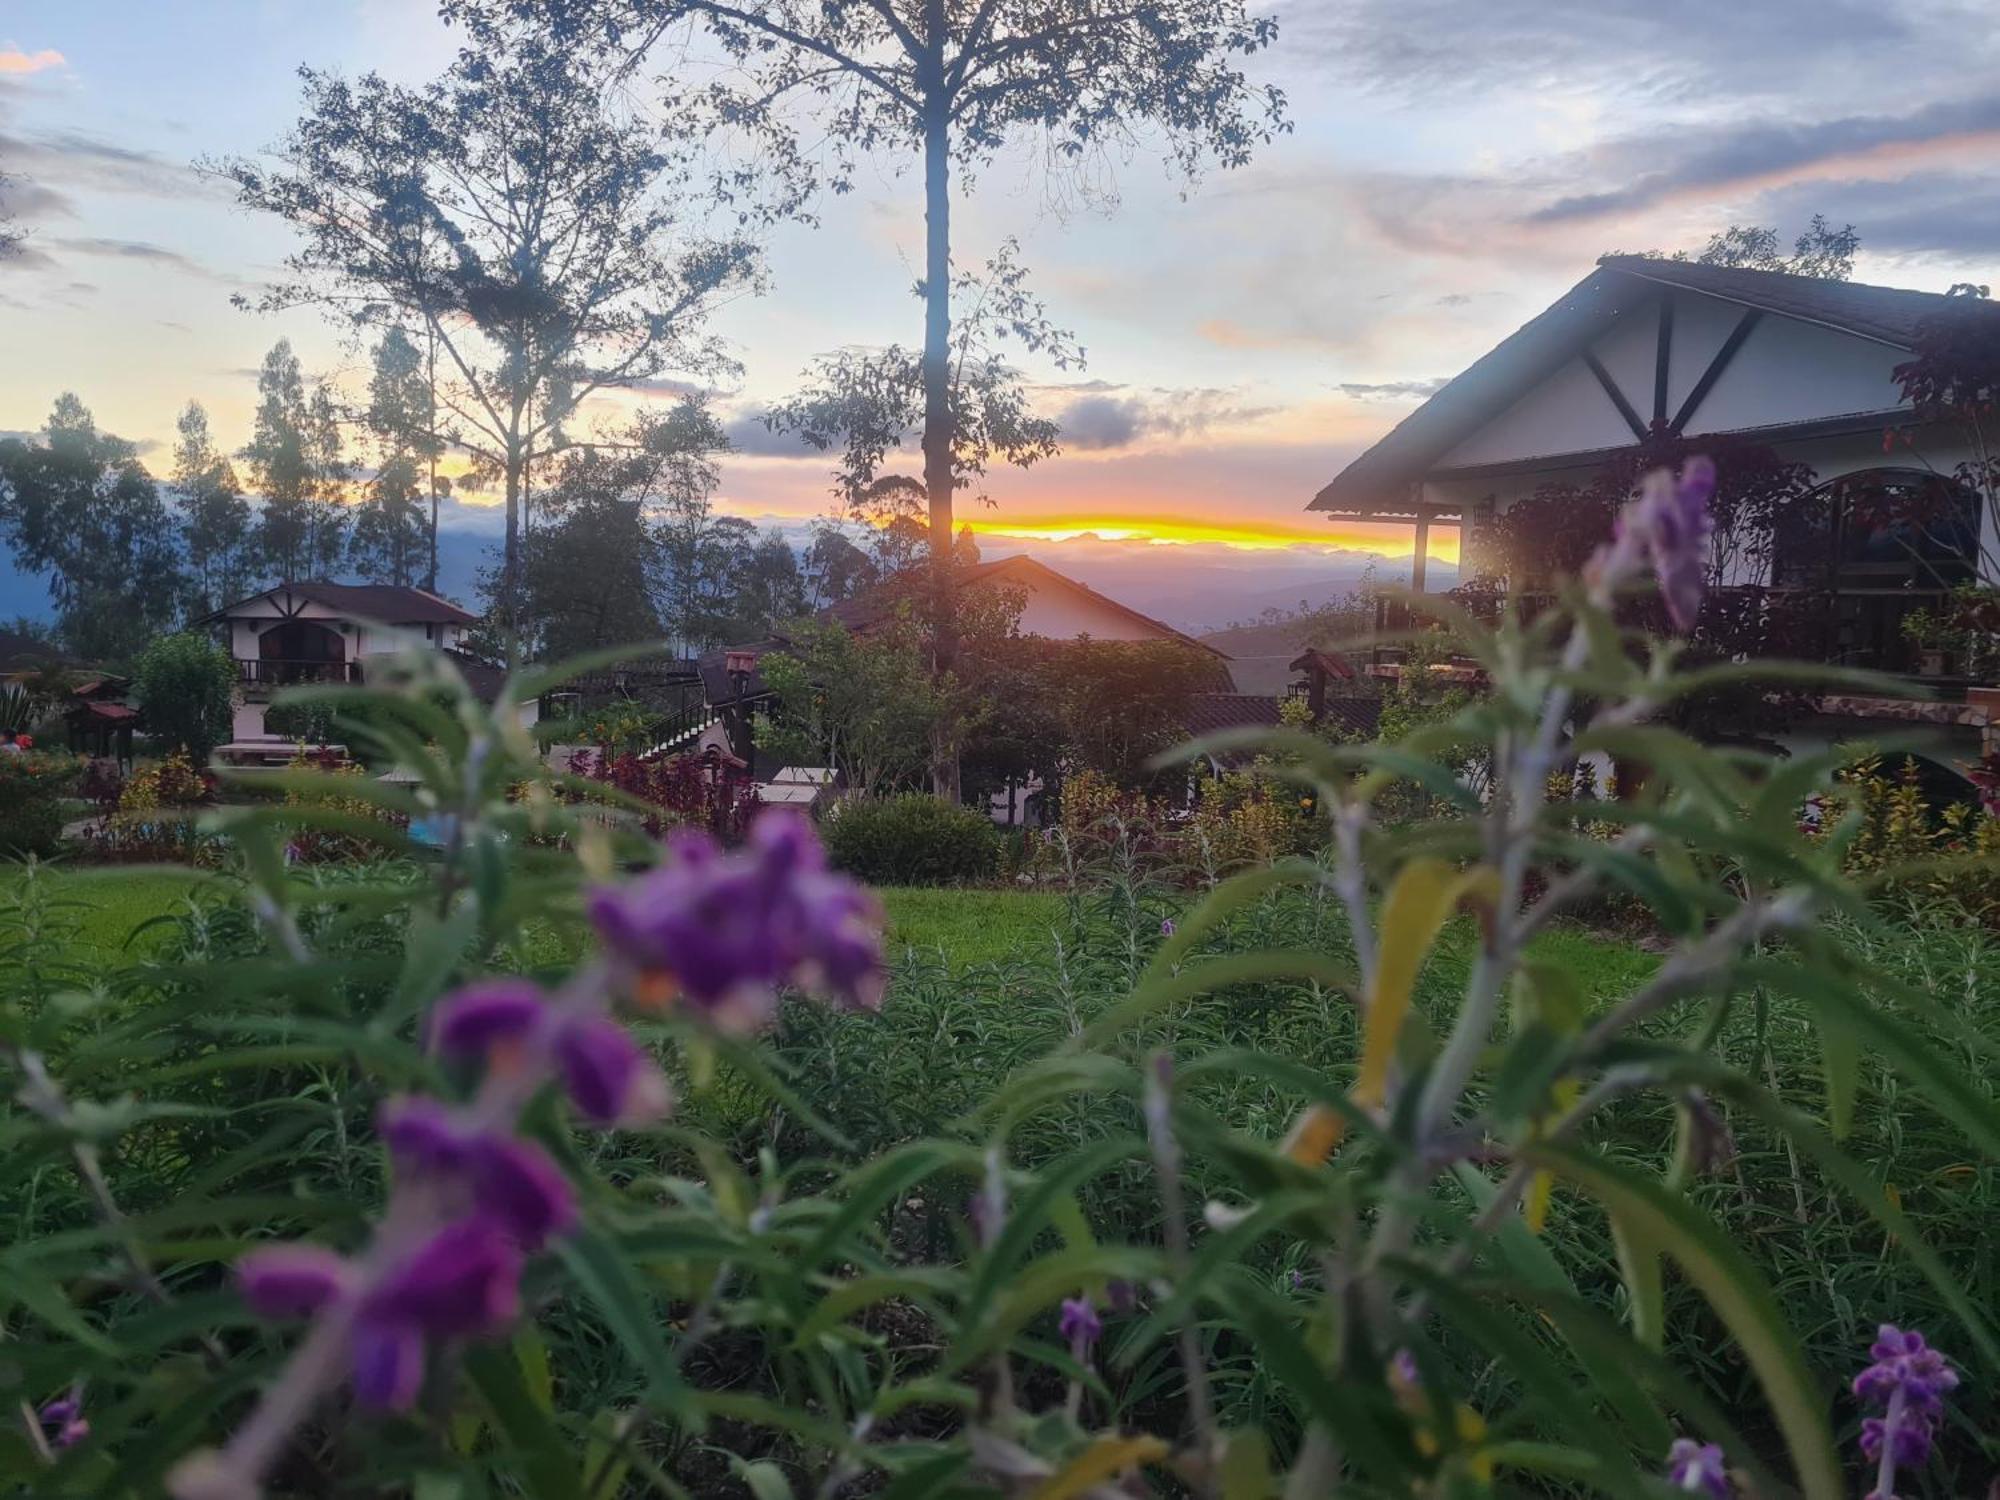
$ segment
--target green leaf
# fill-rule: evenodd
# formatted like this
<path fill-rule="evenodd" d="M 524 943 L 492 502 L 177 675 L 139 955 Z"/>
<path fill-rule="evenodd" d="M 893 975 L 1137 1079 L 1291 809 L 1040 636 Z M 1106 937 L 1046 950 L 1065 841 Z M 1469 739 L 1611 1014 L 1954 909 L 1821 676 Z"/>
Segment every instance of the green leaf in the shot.
<path fill-rule="evenodd" d="M 1662 1275 L 1662 1248 L 1642 1218 L 1625 1212 L 1611 1211 L 1609 1217 L 1617 1257 L 1630 1302 L 1633 1335 L 1643 1344 L 1657 1351 L 1662 1347 L 1664 1334 L 1664 1297 Z"/>
<path fill-rule="evenodd" d="M 1521 1153 L 1526 1164 L 1548 1168 L 1584 1189 L 1673 1258 L 1729 1328 L 1760 1381 L 1785 1440 L 1807 1500 L 1840 1500 L 1845 1486 L 1827 1423 L 1826 1405 L 1803 1362 L 1798 1343 L 1767 1285 L 1745 1255 L 1683 1200 L 1667 1193 L 1655 1182 L 1600 1158 L 1541 1142 Z"/>
<path fill-rule="evenodd" d="M 868 1164 L 845 1180 L 840 1208 L 822 1228 L 818 1236 L 802 1251 L 798 1263 L 801 1271 L 815 1269 L 838 1250 L 843 1250 L 850 1236 L 889 1203 L 901 1197 L 912 1186 L 943 1170 L 976 1166 L 980 1156 L 976 1149 L 961 1143 L 937 1141 L 915 1141 L 895 1149 Z"/>
<path fill-rule="evenodd" d="M 665 1321 L 623 1254 L 594 1231 L 583 1230 L 558 1242 L 557 1253 L 570 1274 L 600 1310 L 610 1328 L 647 1379 L 650 1399 L 658 1404 L 673 1406 L 685 1388 L 674 1356 L 663 1339 Z"/>
<path fill-rule="evenodd" d="M 534 1399 L 511 1346 L 488 1345 L 471 1348 L 465 1358 L 466 1372 L 493 1415 L 491 1427 L 516 1460 L 515 1475 L 535 1500 L 583 1500 L 583 1486 L 570 1446 L 550 1416 Z"/>

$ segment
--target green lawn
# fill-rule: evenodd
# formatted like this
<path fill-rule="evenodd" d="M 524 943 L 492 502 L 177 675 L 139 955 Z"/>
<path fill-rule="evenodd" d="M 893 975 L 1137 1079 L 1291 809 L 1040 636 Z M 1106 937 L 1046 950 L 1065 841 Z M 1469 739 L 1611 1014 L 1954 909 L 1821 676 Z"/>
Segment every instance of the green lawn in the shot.
<path fill-rule="evenodd" d="M 892 955 L 906 949 L 941 950 L 955 967 L 988 961 L 1047 947 L 1050 928 L 1061 919 L 1061 898 L 1041 892 L 891 888 L 880 891 L 888 921 L 888 939 Z M 79 955 L 92 964 L 114 961 L 135 933 L 150 920 L 177 912 L 201 878 L 167 871 L 55 866 L 44 869 L 52 898 L 66 904 L 68 917 L 77 923 Z M 21 878 L 17 872 L 0 873 L 0 893 L 8 892 Z"/>
<path fill-rule="evenodd" d="M 941 953 L 952 968 L 1045 953 L 1064 916 L 1062 896 L 1042 891 L 892 887 L 879 891 L 887 918 L 888 951 L 892 961 L 909 950 Z M 54 866 L 44 871 L 52 898 L 67 904 L 69 918 L 77 924 L 79 957 L 92 964 L 113 963 L 135 938 L 143 947 L 145 923 L 179 911 L 202 877 L 168 871 Z M 1572 969 L 1592 996 L 1623 993 L 1652 971 L 1657 959 L 1633 945 L 1570 928 L 1555 928 L 1540 935 L 1533 946 L 1536 957 Z M 1449 927 L 1442 947 L 1445 955 L 1469 957 L 1473 934 L 1470 920 L 1460 919 Z M 0 897 L 22 877 L 10 871 L 0 875 Z"/>

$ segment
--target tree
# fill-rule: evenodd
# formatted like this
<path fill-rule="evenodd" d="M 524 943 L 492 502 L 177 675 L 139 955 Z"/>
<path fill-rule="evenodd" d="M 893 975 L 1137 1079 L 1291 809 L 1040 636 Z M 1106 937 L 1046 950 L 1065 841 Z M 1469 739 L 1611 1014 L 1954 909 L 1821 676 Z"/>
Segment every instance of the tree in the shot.
<path fill-rule="evenodd" d="M 689 55 L 693 31 L 705 31 L 735 67 L 698 96 L 719 126 L 750 133 L 764 143 L 787 207 L 796 207 L 819 182 L 845 191 L 860 156 L 892 152 L 921 159 L 926 238 L 923 279 L 924 339 L 916 364 L 921 395 L 922 482 L 931 520 L 933 662 L 948 671 L 955 653 L 951 587 L 956 454 L 963 452 L 950 370 L 954 345 L 951 198 L 954 167 L 962 186 L 1011 141 L 1032 138 L 1044 145 L 1052 170 L 1069 170 L 1084 195 L 1114 149 L 1136 144 L 1142 127 L 1151 127 L 1174 164 L 1191 176 L 1209 161 L 1237 167 L 1284 122 L 1281 93 L 1252 85 L 1236 63 L 1274 40 L 1275 21 L 1248 16 L 1243 0 L 880 0 L 445 0 L 445 13 L 471 21 L 476 42 L 487 48 L 537 35 L 631 59 L 657 48 L 678 60 Z M 742 177 L 724 174 L 719 186 L 740 192 Z"/>
<path fill-rule="evenodd" d="M 25 234 L 6 200 L 6 190 L 10 184 L 19 180 L 12 175 L 0 171 L 0 261 L 5 261 L 17 253 L 25 238 Z"/>
<path fill-rule="evenodd" d="M 228 741 L 232 730 L 235 675 L 232 661 L 222 649 L 200 633 L 185 632 L 156 638 L 140 653 L 133 667 L 133 690 L 149 734 L 159 743 L 184 750 L 195 765 L 205 765 L 216 746 Z"/>
<path fill-rule="evenodd" d="M 230 460 L 215 447 L 206 410 L 198 401 L 189 401 L 178 420 L 172 481 L 180 503 L 182 534 L 195 611 L 214 610 L 244 595 L 250 585 L 253 516 Z"/>
<path fill-rule="evenodd" d="M 258 376 L 259 401 L 251 441 L 244 451 L 262 496 L 256 540 L 264 568 L 281 580 L 300 580 L 337 573 L 344 550 L 346 517 L 340 489 L 347 475 L 337 413 L 330 390 L 321 382 L 309 395 L 301 366 L 288 341 L 281 339 L 267 354 Z"/>
<path fill-rule="evenodd" d="M 169 626 L 178 615 L 186 587 L 170 513 L 132 444 L 97 430 L 90 412 L 73 393 L 56 400 L 41 443 L 0 440 L 0 530 L 22 568 L 48 572 L 63 642 L 73 654 L 95 663 L 114 664 L 128 660 L 148 638 Z"/>
<path fill-rule="evenodd" d="M 774 529 L 760 535 L 742 562 L 742 571 L 738 581 L 734 611 L 744 630 L 744 639 L 768 634 L 775 625 L 794 619 L 805 612 L 805 590 L 797 555 L 781 533 Z"/>
<path fill-rule="evenodd" d="M 505 531 L 495 593 L 501 633 L 514 655 L 524 493 L 531 465 L 590 393 L 679 371 L 706 376 L 731 367 L 718 344 L 698 331 L 716 297 L 752 281 L 753 251 L 745 241 L 692 238 L 679 223 L 691 173 L 689 143 L 614 110 L 611 72 L 574 49 L 529 40 L 502 59 L 469 52 L 443 77 L 419 89 L 393 85 L 372 73 L 353 83 L 305 69 L 303 114 L 269 168 L 245 160 L 227 164 L 243 204 L 283 217 L 304 239 L 287 263 L 295 279 L 268 292 L 264 307 L 318 304 L 363 324 L 416 323 L 436 343 L 447 378 L 436 386 L 456 442 L 498 475 L 505 491 Z"/>
<path fill-rule="evenodd" d="M 758 731 L 758 743 L 782 762 L 831 766 L 841 772 L 852 790 L 866 797 L 889 787 L 913 785 L 928 765 L 936 723 L 946 713 L 940 683 L 930 670 L 921 632 L 908 614 L 860 637 L 836 622 L 810 621 L 795 629 L 784 651 L 767 654 L 758 663 L 759 672 L 776 697 L 771 721 Z"/>
<path fill-rule="evenodd" d="M 422 353 L 401 327 L 391 327 L 377 344 L 364 419 L 375 449 L 375 470 L 354 517 L 348 556 L 355 571 L 371 580 L 407 586 L 435 571 L 436 492 L 433 472 L 438 454 L 435 407 Z M 426 527 L 421 503 L 428 494 L 432 505 L 430 525 Z"/>
<path fill-rule="evenodd" d="M 1977 575 L 1983 582 L 2000 576 L 2000 420 L 2000 306 L 1990 300 L 1987 287 L 1962 282 L 1952 287 L 1947 308 L 1919 326 L 1909 360 L 1893 371 L 1904 398 L 1926 422 L 1953 430 L 1968 456 L 1954 467 L 1951 477 L 1976 501 Z M 1928 502 L 1926 511 L 1883 519 L 1906 520 L 1926 529 L 1956 519 L 1937 512 L 1951 487 L 1939 484 L 1922 491 Z"/>
<path fill-rule="evenodd" d="M 870 556 L 858 546 L 833 522 L 822 520 L 814 524 L 805 556 L 803 573 L 807 607 L 817 610 L 853 597 L 875 583 L 880 574 Z"/>
<path fill-rule="evenodd" d="M 1775 227 L 1732 224 L 1711 236 L 1701 251 L 1692 255 L 1684 250 L 1670 253 L 1646 252 L 1651 258 L 1685 261 L 1706 265 L 1771 271 L 1841 281 L 1850 279 L 1861 239 L 1852 223 L 1835 229 L 1825 217 L 1815 213 L 1806 230 L 1795 239 L 1791 256 L 1783 255 L 1779 233 Z"/>

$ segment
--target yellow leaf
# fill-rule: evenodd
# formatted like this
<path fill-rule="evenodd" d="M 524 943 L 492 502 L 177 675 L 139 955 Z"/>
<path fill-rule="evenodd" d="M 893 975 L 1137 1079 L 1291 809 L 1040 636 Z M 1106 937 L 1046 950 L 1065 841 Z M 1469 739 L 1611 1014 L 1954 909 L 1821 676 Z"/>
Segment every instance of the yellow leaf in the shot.
<path fill-rule="evenodd" d="M 1352 1096 L 1356 1103 L 1372 1110 L 1382 1104 L 1395 1051 L 1417 977 L 1444 922 L 1466 895 L 1490 895 L 1498 887 L 1495 872 L 1481 865 L 1461 872 L 1442 859 L 1424 858 L 1411 861 L 1398 874 L 1385 899 L 1381 915 L 1379 954 L 1368 990 L 1361 1066 Z"/>
<path fill-rule="evenodd" d="M 1108 1435 L 1099 1438 L 1056 1473 L 1045 1480 L 1030 1493 L 1030 1500 L 1070 1500 L 1098 1484 L 1140 1464 L 1154 1462 L 1166 1456 L 1170 1450 L 1164 1441 L 1150 1436 L 1126 1437 Z"/>
<path fill-rule="evenodd" d="M 1553 1175 L 1545 1170 L 1538 1170 L 1532 1175 L 1523 1203 L 1523 1218 L 1527 1228 L 1538 1236 L 1543 1232 L 1552 1193 Z"/>
<path fill-rule="evenodd" d="M 1344 1116 L 1323 1104 L 1315 1104 L 1307 1107 L 1296 1120 L 1282 1147 L 1283 1153 L 1297 1163 L 1310 1167 L 1323 1163 L 1339 1145 L 1344 1136 L 1346 1121 Z"/>

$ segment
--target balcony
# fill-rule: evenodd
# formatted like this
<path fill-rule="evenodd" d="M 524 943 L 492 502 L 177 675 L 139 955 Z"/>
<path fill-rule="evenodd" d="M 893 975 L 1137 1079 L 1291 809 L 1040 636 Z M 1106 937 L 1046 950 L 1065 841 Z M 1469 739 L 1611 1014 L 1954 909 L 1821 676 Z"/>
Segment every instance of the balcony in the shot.
<path fill-rule="evenodd" d="M 362 680 L 359 662 L 345 660 L 261 658 L 236 658 L 238 683 L 248 696 L 265 696 L 281 688 L 307 684 L 334 683 L 358 683 Z"/>

